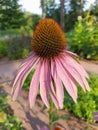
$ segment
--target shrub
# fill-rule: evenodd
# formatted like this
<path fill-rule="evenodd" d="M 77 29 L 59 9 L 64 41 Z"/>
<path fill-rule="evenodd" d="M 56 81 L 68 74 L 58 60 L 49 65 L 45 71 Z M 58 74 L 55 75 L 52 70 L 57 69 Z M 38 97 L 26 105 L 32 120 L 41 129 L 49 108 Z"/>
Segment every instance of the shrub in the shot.
<path fill-rule="evenodd" d="M 8 44 L 8 57 L 11 59 L 18 59 L 25 58 L 29 55 L 30 49 L 31 38 L 29 37 L 24 36 L 22 37 L 16 37 L 11 40 Z"/>
<path fill-rule="evenodd" d="M 3 130 L 24 130 L 22 126 L 22 122 L 15 116 L 13 116 L 13 112 L 8 103 L 6 102 L 7 98 L 7 94 L 1 93 L 0 94 L 0 129 Z M 0 91 L 2 89 L 0 86 Z"/>
<path fill-rule="evenodd" d="M 90 77 L 89 84 L 91 89 L 90 92 L 83 93 L 85 92 L 79 87 L 78 90 L 78 100 L 76 104 L 72 101 L 71 97 L 66 93 L 68 92 L 65 92 L 65 102 L 64 100 L 65 104 L 65 109 L 67 109 L 75 114 L 76 116 L 89 122 L 93 122 L 93 112 L 98 111 L 98 75 L 91 74 Z"/>
<path fill-rule="evenodd" d="M 68 36 L 69 47 L 72 51 L 76 53 L 82 57 L 87 59 L 91 59 L 98 60 L 98 25 L 97 21 L 96 21 L 94 16 L 91 16 L 88 12 L 85 18 L 83 18 L 79 19 L 76 23 L 75 25 L 75 29 L 72 32 L 68 34 L 69 38 Z"/>
<path fill-rule="evenodd" d="M 1 58 L 7 55 L 7 45 L 6 41 L 0 40 L 0 58 Z"/>

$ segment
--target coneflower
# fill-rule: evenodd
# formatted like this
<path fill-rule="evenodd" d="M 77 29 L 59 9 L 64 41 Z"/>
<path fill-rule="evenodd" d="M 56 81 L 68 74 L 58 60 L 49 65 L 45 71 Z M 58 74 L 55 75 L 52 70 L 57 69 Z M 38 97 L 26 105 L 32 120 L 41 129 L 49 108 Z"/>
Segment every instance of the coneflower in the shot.
<path fill-rule="evenodd" d="M 87 90 L 89 91 L 90 89 L 87 81 L 88 75 L 81 65 L 75 60 L 75 54 L 71 52 L 66 50 L 66 40 L 65 36 L 63 32 L 59 26 L 54 20 L 50 19 L 45 19 L 40 22 L 36 28 L 35 32 L 34 32 L 31 44 L 32 46 L 32 55 L 27 58 L 24 62 L 19 68 L 17 72 L 16 77 L 14 78 L 12 90 L 13 98 L 15 100 L 20 92 L 21 89 L 26 78 L 33 68 L 36 67 L 34 75 L 32 77 L 29 93 L 29 99 L 30 107 L 32 108 L 33 104 L 34 105 L 38 90 L 38 86 L 40 89 L 40 95 L 45 105 L 49 108 L 50 105 L 49 100 L 51 96 L 51 100 L 55 103 L 56 108 L 63 108 L 64 94 L 63 88 L 65 87 L 66 90 L 75 102 L 77 101 L 77 83 L 79 83 L 81 87 L 82 87 L 84 91 Z"/>

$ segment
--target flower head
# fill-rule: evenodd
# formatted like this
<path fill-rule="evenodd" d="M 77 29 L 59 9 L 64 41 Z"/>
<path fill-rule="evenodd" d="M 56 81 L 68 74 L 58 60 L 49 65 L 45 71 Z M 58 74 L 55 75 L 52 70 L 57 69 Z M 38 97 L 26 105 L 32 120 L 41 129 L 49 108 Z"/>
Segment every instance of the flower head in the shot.
<path fill-rule="evenodd" d="M 36 28 L 36 29 L 33 36 L 32 41 L 32 50 L 40 57 L 47 58 L 51 59 L 49 58 L 59 55 L 59 53 L 63 51 L 66 45 L 66 39 L 64 35 L 64 34 L 59 26 L 54 20 L 50 19 L 44 19 L 46 20 L 42 20 Z"/>
<path fill-rule="evenodd" d="M 49 98 L 51 97 L 54 103 L 57 108 L 63 108 L 64 95 L 63 86 L 64 86 L 66 90 L 75 102 L 77 101 L 77 85 L 76 87 L 77 81 L 83 89 L 84 91 L 86 90 L 90 90 L 86 78 L 88 78 L 88 75 L 81 65 L 75 61 L 74 56 L 75 58 L 75 54 L 71 52 L 66 50 L 66 39 L 63 32 L 55 21 L 51 19 L 45 19 L 40 22 L 35 31 L 31 42 L 33 54 L 27 58 L 24 62 L 19 68 L 13 83 L 13 99 L 15 100 L 17 97 L 21 89 L 26 78 L 33 68 L 35 67 L 35 72 L 32 78 L 30 85 L 29 97 L 30 107 L 34 105 L 38 90 L 39 87 L 40 91 L 40 95 L 44 103 L 48 108 L 49 106 Z"/>

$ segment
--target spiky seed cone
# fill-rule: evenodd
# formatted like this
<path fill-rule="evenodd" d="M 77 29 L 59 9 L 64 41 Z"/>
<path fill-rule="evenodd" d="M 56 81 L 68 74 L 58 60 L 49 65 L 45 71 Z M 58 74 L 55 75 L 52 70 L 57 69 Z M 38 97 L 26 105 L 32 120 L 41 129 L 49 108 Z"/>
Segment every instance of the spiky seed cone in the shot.
<path fill-rule="evenodd" d="M 59 25 L 52 19 L 43 19 L 45 20 L 41 20 L 41 21 L 37 26 L 35 32 L 34 32 L 31 44 L 32 44 L 32 50 L 39 56 L 45 58 L 49 58 L 59 55 L 65 47 L 66 45 L 66 39 L 64 34 Z"/>

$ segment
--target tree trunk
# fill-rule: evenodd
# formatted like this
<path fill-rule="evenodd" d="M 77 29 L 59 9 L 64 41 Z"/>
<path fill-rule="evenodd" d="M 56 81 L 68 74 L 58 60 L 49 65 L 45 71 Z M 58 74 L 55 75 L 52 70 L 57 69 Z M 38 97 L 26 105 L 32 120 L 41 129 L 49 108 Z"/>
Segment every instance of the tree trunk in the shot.
<path fill-rule="evenodd" d="M 64 31 L 64 18 L 65 8 L 64 3 L 65 5 L 65 0 L 60 0 L 61 7 L 60 14 L 60 25 L 63 31 Z"/>
<path fill-rule="evenodd" d="M 97 5 L 98 4 L 98 0 L 95 0 L 95 4 Z"/>
<path fill-rule="evenodd" d="M 41 0 L 41 4 L 42 12 L 42 19 L 45 19 L 46 15 L 45 2 L 45 0 Z"/>
<path fill-rule="evenodd" d="M 83 4 L 84 0 L 80 0 L 80 8 L 79 15 L 82 16 L 83 12 Z"/>

